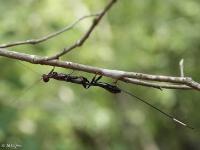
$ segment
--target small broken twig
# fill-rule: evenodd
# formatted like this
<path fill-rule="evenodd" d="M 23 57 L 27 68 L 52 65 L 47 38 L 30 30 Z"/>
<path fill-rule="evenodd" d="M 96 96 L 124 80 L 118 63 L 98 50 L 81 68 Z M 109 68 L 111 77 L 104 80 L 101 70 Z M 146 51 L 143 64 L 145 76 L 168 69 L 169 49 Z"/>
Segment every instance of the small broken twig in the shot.
<path fill-rule="evenodd" d="M 179 63 L 180 72 L 180 76 L 183 77 L 184 77 L 184 59 L 182 58 Z"/>

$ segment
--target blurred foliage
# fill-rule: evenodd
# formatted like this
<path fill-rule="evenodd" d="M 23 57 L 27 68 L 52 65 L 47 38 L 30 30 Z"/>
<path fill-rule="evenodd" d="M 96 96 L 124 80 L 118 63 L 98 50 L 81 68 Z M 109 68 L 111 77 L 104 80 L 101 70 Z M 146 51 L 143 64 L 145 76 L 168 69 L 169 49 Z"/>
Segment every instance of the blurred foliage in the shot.
<path fill-rule="evenodd" d="M 50 71 L 51 67 L 34 65 L 1 57 L 0 62 L 1 67 L 0 82 L 0 143 L 22 144 L 22 149 L 33 150 L 37 149 L 60 150 L 91 150 L 97 149 L 112 150 L 128 150 L 132 149 L 157 150 L 165 150 L 174 149 L 179 150 L 200 149 L 200 134 L 175 125 L 157 112 L 124 94 L 113 95 L 99 88 L 84 89 L 80 86 L 52 80 L 48 83 L 38 82 L 42 74 Z M 185 74 L 200 82 L 200 71 L 198 67 L 200 63 L 200 0 L 147 0 L 124 0 L 117 3 L 103 20 L 83 47 L 76 49 L 61 59 L 106 68 L 155 74 L 174 75 L 179 76 L 179 62 L 183 57 L 185 61 Z M 69 24 L 78 18 L 87 14 L 99 12 L 106 4 L 106 0 L 97 1 L 89 0 L 0 0 L 0 43 L 5 43 L 33 38 L 37 38 L 57 30 Z M 190 123 L 198 129 L 200 125 L 199 106 L 200 108 L 199 93 L 195 91 L 167 90 L 160 91 L 155 89 L 120 83 L 122 87 L 135 92 L 138 96 L 145 98 L 158 107 Z M 69 45 L 79 38 L 90 25 L 91 18 L 83 21 L 72 30 L 44 43 L 32 46 L 21 46 L 9 49 L 39 55 L 51 55 Z M 75 70 L 75 75 L 84 75 L 91 79 L 93 76 Z M 71 70 L 55 68 L 59 72 L 71 72 Z M 111 82 L 113 80 L 103 79 Z"/>

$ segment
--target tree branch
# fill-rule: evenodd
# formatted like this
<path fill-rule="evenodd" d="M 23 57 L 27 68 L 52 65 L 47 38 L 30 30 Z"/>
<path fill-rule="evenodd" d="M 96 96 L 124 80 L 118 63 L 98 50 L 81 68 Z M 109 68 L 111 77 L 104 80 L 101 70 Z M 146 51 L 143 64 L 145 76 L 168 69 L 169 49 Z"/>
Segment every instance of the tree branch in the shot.
<path fill-rule="evenodd" d="M 73 44 L 70 46 L 66 48 L 65 47 L 63 51 L 58 53 L 53 56 L 49 57 L 47 57 L 44 59 L 38 59 L 39 62 L 44 61 L 50 60 L 57 59 L 67 53 L 78 47 L 82 46 L 89 37 L 95 28 L 99 23 L 104 16 L 109 10 L 117 0 L 111 0 L 99 15 L 95 17 L 91 25 L 84 35 L 77 41 Z"/>
<path fill-rule="evenodd" d="M 75 28 L 73 27 L 81 21 L 87 18 L 98 16 L 100 15 L 98 14 L 90 14 L 92 15 L 87 15 L 80 18 L 73 22 L 72 24 L 65 27 L 64 28 L 57 31 L 53 33 L 51 33 L 47 35 L 37 39 L 32 39 L 23 41 L 19 41 L 5 44 L 0 45 L 0 48 L 15 47 L 13 46 L 25 45 L 32 44 L 33 45 L 41 43 L 53 38 L 73 28 Z"/>
<path fill-rule="evenodd" d="M 71 62 L 67 61 L 56 60 L 40 61 L 37 60 L 45 59 L 48 57 L 41 57 L 39 56 L 16 52 L 5 49 L 0 48 L 0 55 L 3 56 L 10 58 L 24 61 L 29 62 L 35 64 L 54 66 L 71 69 L 90 73 L 97 74 L 109 77 L 114 79 L 124 81 L 122 82 L 127 82 L 140 85 L 157 88 L 160 89 L 164 88 L 175 89 L 195 89 L 200 91 L 200 84 L 192 80 L 192 78 L 188 77 L 175 77 L 171 76 L 153 75 L 134 72 L 128 72 L 117 70 L 112 70 L 85 65 Z M 163 84 L 165 83 L 160 84 L 160 82 L 166 82 L 169 84 Z M 154 81 L 153 83 L 148 81 Z M 142 81 L 145 80 L 147 81 Z"/>
<path fill-rule="evenodd" d="M 156 88 L 162 90 L 162 88 L 171 89 L 193 89 L 200 90 L 200 84 L 192 80 L 191 78 L 182 76 L 180 77 L 165 76 L 157 75 L 153 75 L 134 72 L 128 72 L 116 70 L 112 70 L 101 68 L 84 65 L 71 62 L 58 60 L 57 58 L 78 47 L 82 46 L 89 37 L 90 36 L 92 32 L 99 23 L 103 17 L 113 5 L 117 0 L 110 0 L 110 1 L 101 13 L 98 14 L 85 16 L 77 20 L 69 26 L 66 27 L 54 33 L 45 36 L 38 39 L 34 39 L 30 40 L 22 41 L 6 44 L 0 45 L 0 55 L 3 56 L 24 61 L 29 62 L 35 64 L 54 66 L 76 70 L 82 71 L 85 72 L 97 74 L 109 77 L 117 80 L 121 80 L 121 81 L 139 85 Z M 93 17 L 96 16 L 93 21 L 93 22 L 85 34 L 77 41 L 72 45 L 70 47 L 66 48 L 61 52 L 51 57 L 44 57 L 11 51 L 3 48 L 8 47 L 10 47 L 19 45 L 30 44 L 37 44 L 48 40 L 74 27 L 77 23 L 86 18 L 91 17 Z M 182 66 L 181 69 L 183 68 Z M 165 82 L 167 83 L 162 83 Z"/>

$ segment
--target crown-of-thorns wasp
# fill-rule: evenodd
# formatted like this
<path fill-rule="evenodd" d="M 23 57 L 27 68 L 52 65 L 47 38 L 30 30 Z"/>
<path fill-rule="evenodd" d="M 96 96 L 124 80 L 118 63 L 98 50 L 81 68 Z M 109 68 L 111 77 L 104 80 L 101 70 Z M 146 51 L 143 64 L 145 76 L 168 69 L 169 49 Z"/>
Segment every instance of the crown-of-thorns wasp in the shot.
<path fill-rule="evenodd" d="M 42 76 L 42 80 L 45 82 L 48 82 L 51 78 L 57 80 L 62 81 L 69 82 L 82 85 L 85 89 L 87 89 L 91 87 L 91 86 L 95 86 L 100 87 L 110 92 L 115 94 L 123 92 L 124 93 L 130 96 L 135 98 L 145 104 L 149 106 L 155 110 L 166 116 L 168 118 L 172 120 L 172 121 L 190 129 L 194 129 L 194 128 L 181 121 L 169 114 L 156 107 L 150 103 L 145 100 L 141 98 L 140 98 L 131 92 L 125 90 L 120 88 L 117 85 L 113 85 L 105 82 L 100 82 L 99 80 L 103 77 L 101 76 L 97 77 L 97 75 L 96 74 L 90 82 L 86 77 L 82 76 L 76 76 L 72 75 L 73 72 L 69 74 L 59 73 L 58 73 L 54 71 L 55 67 L 47 74 L 43 74 Z"/>
<path fill-rule="evenodd" d="M 71 83 L 80 84 L 86 89 L 87 89 L 92 86 L 97 86 L 103 88 L 108 91 L 112 93 L 120 93 L 121 91 L 122 90 L 117 87 L 118 86 L 113 85 L 103 82 L 98 82 L 102 77 L 103 76 L 96 77 L 96 74 L 91 81 L 91 82 L 86 78 L 82 76 L 76 76 L 70 75 L 73 73 L 67 74 L 54 72 L 54 67 L 48 74 L 44 74 L 43 73 L 42 78 L 44 82 L 48 82 L 50 79 L 51 78 L 62 81 L 71 82 Z"/>

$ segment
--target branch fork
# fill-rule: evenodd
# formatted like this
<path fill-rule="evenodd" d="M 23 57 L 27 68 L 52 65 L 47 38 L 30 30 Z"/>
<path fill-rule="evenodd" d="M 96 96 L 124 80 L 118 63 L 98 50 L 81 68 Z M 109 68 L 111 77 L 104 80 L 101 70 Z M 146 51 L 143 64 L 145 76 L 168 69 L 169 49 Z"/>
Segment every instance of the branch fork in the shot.
<path fill-rule="evenodd" d="M 134 72 L 127 72 L 119 70 L 114 70 L 96 67 L 76 63 L 72 62 L 59 60 L 58 58 L 75 49 L 82 46 L 88 39 L 95 28 L 117 0 L 111 0 L 100 13 L 92 15 L 84 16 L 80 18 L 70 25 L 58 31 L 38 39 L 29 40 L 16 42 L 5 44 L 0 45 L 0 55 L 6 57 L 19 60 L 28 62 L 34 64 L 46 65 L 59 67 L 72 69 L 81 71 L 89 73 L 97 74 L 115 79 L 117 81 L 119 80 L 128 83 L 160 89 L 185 89 L 183 90 L 194 89 L 200 91 L 200 83 L 195 81 L 190 77 L 184 77 L 183 66 L 183 60 L 180 61 L 180 77 L 157 75 L 146 74 Z M 63 51 L 59 52 L 53 56 L 45 57 L 17 52 L 8 50 L 7 48 L 21 45 L 30 44 L 36 44 L 44 42 L 61 34 L 71 29 L 78 23 L 82 20 L 90 17 L 94 17 L 92 24 L 83 36 L 73 44 L 71 46 L 63 48 Z"/>

